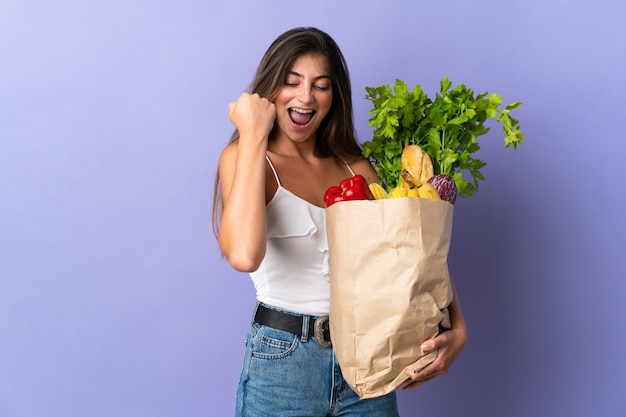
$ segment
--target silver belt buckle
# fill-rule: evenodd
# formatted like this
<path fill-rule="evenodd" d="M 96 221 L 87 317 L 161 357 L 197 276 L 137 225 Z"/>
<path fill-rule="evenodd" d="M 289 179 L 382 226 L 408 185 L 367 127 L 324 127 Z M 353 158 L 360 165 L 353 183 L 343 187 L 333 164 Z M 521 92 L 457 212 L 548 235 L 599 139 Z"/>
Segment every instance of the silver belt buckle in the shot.
<path fill-rule="evenodd" d="M 324 338 L 324 325 L 329 322 L 329 316 L 321 316 L 316 319 L 314 323 L 314 337 L 319 346 L 323 348 L 328 348 L 332 345 L 331 341 Z"/>

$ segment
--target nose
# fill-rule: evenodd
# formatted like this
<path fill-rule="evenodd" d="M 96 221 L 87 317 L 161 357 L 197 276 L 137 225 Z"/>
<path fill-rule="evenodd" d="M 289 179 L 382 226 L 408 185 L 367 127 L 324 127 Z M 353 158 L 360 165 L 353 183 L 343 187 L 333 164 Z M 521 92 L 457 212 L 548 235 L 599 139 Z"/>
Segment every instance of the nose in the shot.
<path fill-rule="evenodd" d="M 297 99 L 303 103 L 307 103 L 312 102 L 314 98 L 312 93 L 313 91 L 312 87 L 303 83 L 302 83 L 299 88 L 297 94 Z"/>

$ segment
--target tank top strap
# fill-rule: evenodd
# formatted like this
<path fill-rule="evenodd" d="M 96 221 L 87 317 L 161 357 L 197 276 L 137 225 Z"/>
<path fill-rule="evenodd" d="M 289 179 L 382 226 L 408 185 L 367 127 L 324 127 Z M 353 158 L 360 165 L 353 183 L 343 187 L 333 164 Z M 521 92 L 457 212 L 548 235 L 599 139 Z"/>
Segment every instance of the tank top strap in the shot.
<path fill-rule="evenodd" d="M 350 172 L 351 172 L 352 176 L 355 176 L 355 174 L 348 163 L 344 160 L 342 158 L 342 160 Z"/>
<path fill-rule="evenodd" d="M 270 166 L 272 170 L 277 183 L 280 188 L 281 186 L 281 184 L 277 173 L 268 155 L 266 153 L 266 159 Z"/>

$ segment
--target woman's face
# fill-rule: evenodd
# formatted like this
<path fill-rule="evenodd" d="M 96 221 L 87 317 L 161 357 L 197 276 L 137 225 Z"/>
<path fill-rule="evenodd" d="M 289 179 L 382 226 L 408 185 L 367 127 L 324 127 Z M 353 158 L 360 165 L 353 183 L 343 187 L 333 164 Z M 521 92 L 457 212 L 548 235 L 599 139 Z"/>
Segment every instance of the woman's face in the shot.
<path fill-rule="evenodd" d="M 276 116 L 278 137 L 285 137 L 296 142 L 303 142 L 309 139 L 315 141 L 315 133 L 319 126 L 330 110 L 333 95 L 332 86 L 328 71 L 326 58 L 318 54 L 305 54 L 296 59 L 275 99 Z"/>

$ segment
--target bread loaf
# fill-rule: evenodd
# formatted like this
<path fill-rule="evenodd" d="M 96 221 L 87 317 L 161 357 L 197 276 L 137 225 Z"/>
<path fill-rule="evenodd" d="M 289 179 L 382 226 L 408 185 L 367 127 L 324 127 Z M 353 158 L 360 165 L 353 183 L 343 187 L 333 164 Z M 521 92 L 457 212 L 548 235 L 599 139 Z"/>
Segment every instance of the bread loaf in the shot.
<path fill-rule="evenodd" d="M 429 155 L 419 146 L 412 144 L 414 145 L 409 145 L 404 148 L 401 157 L 402 169 L 406 169 L 413 177 L 421 182 L 425 182 L 429 179 L 434 176 L 434 171 L 432 161 Z M 405 188 L 410 188 L 409 184 L 403 179 L 402 183 Z"/>

